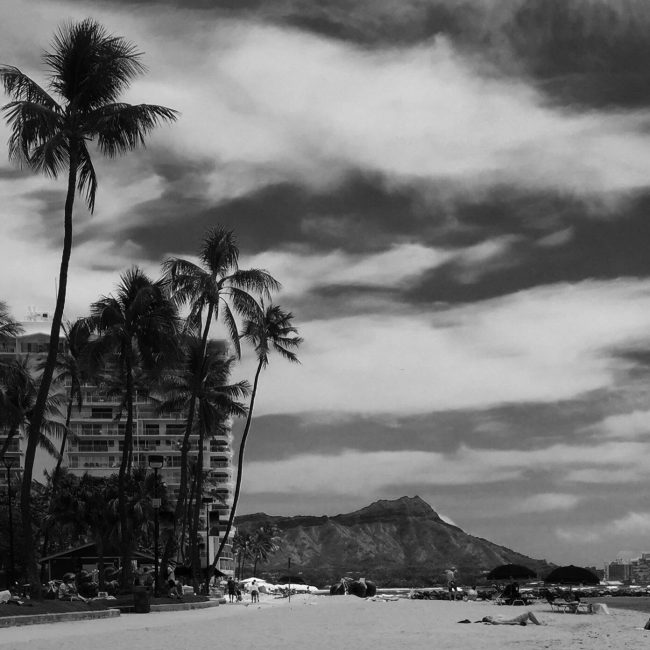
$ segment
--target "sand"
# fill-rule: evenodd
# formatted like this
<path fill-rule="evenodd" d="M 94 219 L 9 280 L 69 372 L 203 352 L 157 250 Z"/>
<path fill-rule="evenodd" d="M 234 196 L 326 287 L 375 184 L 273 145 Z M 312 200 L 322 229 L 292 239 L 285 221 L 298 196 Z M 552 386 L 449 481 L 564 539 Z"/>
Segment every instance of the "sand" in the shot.
<path fill-rule="evenodd" d="M 118 618 L 0 629 L 0 649 L 33 650 L 215 650 L 221 648 L 232 650 L 318 650 L 327 648 L 424 649 L 500 650 L 504 648 L 537 649 L 637 650 L 650 644 L 650 632 L 642 629 L 648 619 L 648 614 L 626 610 L 610 610 L 612 615 L 566 614 L 551 612 L 548 605 L 541 604 L 530 607 L 544 626 L 497 626 L 457 623 L 463 619 L 477 620 L 485 616 L 512 616 L 522 613 L 526 609 L 479 602 L 420 601 L 403 599 L 385 602 L 359 599 L 353 596 L 294 596 L 290 601 L 263 595 L 260 604 L 228 604 L 205 610 L 125 615 Z"/>

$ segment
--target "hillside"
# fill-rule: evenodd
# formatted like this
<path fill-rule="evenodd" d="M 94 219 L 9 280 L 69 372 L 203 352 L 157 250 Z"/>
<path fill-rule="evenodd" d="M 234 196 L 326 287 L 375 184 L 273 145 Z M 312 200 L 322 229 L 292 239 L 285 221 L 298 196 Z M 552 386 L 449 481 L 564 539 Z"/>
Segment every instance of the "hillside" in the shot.
<path fill-rule="evenodd" d="M 251 532 L 267 522 L 273 523 L 279 531 L 279 550 L 256 572 L 260 575 L 286 574 L 287 558 L 291 558 L 292 573 L 299 572 L 312 584 L 328 584 L 345 575 L 365 576 L 385 585 L 429 585 L 440 582 L 442 571 L 452 565 L 458 568 L 460 581 L 470 582 L 479 578 L 481 574 L 501 564 L 512 563 L 523 564 L 539 572 L 547 570 L 549 565 L 544 561 L 530 558 L 507 548 L 468 534 L 461 529 L 443 521 L 431 506 L 416 496 L 389 501 L 381 500 L 352 513 L 333 516 L 307 516 L 279 517 L 259 513 L 237 517 L 237 526 L 241 532 Z"/>

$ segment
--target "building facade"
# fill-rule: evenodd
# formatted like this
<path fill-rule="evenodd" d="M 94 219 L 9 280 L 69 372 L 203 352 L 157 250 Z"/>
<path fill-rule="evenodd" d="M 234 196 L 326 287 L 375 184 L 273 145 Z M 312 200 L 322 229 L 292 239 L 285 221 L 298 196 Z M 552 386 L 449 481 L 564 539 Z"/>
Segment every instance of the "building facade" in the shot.
<path fill-rule="evenodd" d="M 122 455 L 126 416 L 122 409 L 120 396 L 111 394 L 100 386 L 86 384 L 82 386 L 83 404 L 81 411 L 73 407 L 70 428 L 73 435 L 68 440 L 63 462 L 70 472 L 79 476 L 87 473 L 94 476 L 105 477 L 118 472 Z M 181 413 L 159 414 L 156 405 L 146 392 L 136 392 L 134 408 L 133 465 L 148 468 L 150 455 L 163 456 L 164 462 L 157 474 L 165 484 L 168 498 L 173 504 L 177 500 L 180 484 L 181 462 L 181 445 L 185 432 L 186 422 Z M 202 565 L 212 560 L 224 535 L 234 496 L 233 463 L 233 437 L 229 427 L 227 432 L 218 432 L 203 443 L 203 466 L 206 476 L 204 492 L 207 500 L 212 496 L 212 502 L 203 506 L 199 530 L 202 540 Z M 22 324 L 25 332 L 12 343 L 5 343 L 0 354 L 40 356 L 47 353 L 50 325 L 48 314 L 34 314 Z M 231 543 L 226 543 L 217 568 L 228 576 L 234 574 L 234 563 Z M 19 466 L 23 466 L 24 440 L 11 440 L 8 452 Z M 190 454 L 197 454 L 198 434 L 190 437 L 191 447 Z M 4 440 L 0 434 L 0 446 Z"/>

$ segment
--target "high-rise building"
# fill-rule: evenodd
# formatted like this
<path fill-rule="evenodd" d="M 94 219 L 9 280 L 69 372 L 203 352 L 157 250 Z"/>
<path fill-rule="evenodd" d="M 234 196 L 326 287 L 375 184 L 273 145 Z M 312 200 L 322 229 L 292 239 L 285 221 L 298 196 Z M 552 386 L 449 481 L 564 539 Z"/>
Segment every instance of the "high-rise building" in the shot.
<path fill-rule="evenodd" d="M 122 455 L 125 420 L 120 395 L 110 394 L 105 388 L 86 383 L 82 386 L 83 402 L 81 410 L 74 406 L 69 428 L 74 435 L 68 441 L 63 462 L 70 472 L 80 476 L 85 473 L 105 477 L 118 472 Z M 144 391 L 138 391 L 135 398 L 133 440 L 133 466 L 149 467 L 149 456 L 155 455 L 164 457 L 163 467 L 157 471 L 166 488 L 169 500 L 175 504 L 180 484 L 181 445 L 187 423 L 180 413 L 159 413 L 156 405 Z M 203 468 L 207 476 L 204 488 L 204 495 L 216 497 L 202 509 L 199 533 L 202 539 L 202 564 L 214 557 L 225 530 L 234 496 L 232 434 L 229 430 L 217 432 L 204 442 L 203 457 Z M 24 333 L 0 349 L 0 354 L 41 356 L 47 353 L 51 321 L 48 314 L 31 310 L 28 320 L 22 323 Z M 230 543 L 224 547 L 217 569 L 230 576 L 234 571 L 234 562 Z M 23 467 L 24 441 L 12 440 L 8 451 Z M 191 435 L 191 454 L 197 455 L 198 435 Z M 215 524 L 217 512 L 220 524 Z M 0 446 L 4 439 L 0 434 Z"/>

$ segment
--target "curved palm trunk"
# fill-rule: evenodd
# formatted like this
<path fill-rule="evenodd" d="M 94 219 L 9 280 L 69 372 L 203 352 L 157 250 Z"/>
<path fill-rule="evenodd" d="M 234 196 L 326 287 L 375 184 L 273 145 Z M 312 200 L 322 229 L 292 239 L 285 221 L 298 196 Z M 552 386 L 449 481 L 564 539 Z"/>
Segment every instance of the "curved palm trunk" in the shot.
<path fill-rule="evenodd" d="M 238 456 L 238 464 L 235 491 L 226 529 L 224 536 L 220 543 L 218 550 L 210 567 L 215 568 L 226 543 L 232 527 L 235 516 L 241 488 L 245 447 L 252 421 L 252 417 L 259 379 L 262 368 L 262 362 L 259 361 L 254 380 L 248 414 L 245 427 L 240 445 Z"/>
<path fill-rule="evenodd" d="M 71 414 L 73 405 L 72 397 L 68 402 L 66 413 L 65 429 L 63 433 L 59 456 L 52 477 L 50 500 L 48 507 L 48 513 L 51 514 L 52 510 L 52 502 L 56 493 L 62 460 L 66 445 L 68 430 L 71 418 Z M 43 541 L 41 549 L 41 557 L 47 556 L 49 541 L 49 534 L 51 526 L 47 526 L 44 531 Z M 41 565 L 41 583 L 45 582 L 45 565 Z"/>
<path fill-rule="evenodd" d="M 188 411 L 186 427 L 181 448 L 181 471 L 179 491 L 179 496 L 176 504 L 175 513 L 175 521 L 181 521 L 180 545 L 182 546 L 188 521 L 188 511 L 186 497 L 187 492 L 188 474 L 187 466 L 190 444 L 190 438 L 193 426 L 197 399 L 200 388 L 200 378 L 203 372 L 199 372 L 195 381 Z M 215 307 L 211 304 L 208 309 L 206 321 L 202 335 L 202 359 L 205 360 L 210 324 L 215 317 Z"/>
<path fill-rule="evenodd" d="M 69 152 L 69 164 L 68 183 L 64 213 L 64 235 L 62 255 L 60 267 L 57 299 L 52 322 L 48 352 L 30 424 L 24 463 L 21 491 L 21 518 L 23 533 L 23 552 L 28 581 L 32 588 L 33 597 L 38 600 L 42 599 L 42 592 L 35 555 L 34 537 L 32 528 L 31 487 L 36 450 L 57 358 L 59 338 L 65 304 L 69 263 L 72 249 L 72 219 L 77 173 L 77 153 L 72 143 Z"/>
<path fill-rule="evenodd" d="M 130 586 L 132 572 L 131 567 L 131 537 L 128 523 L 126 481 L 129 471 L 129 466 L 133 441 L 133 376 L 130 350 L 125 349 L 127 418 L 123 444 L 123 449 L 118 478 L 118 503 L 120 524 L 121 568 L 122 587 Z"/>

